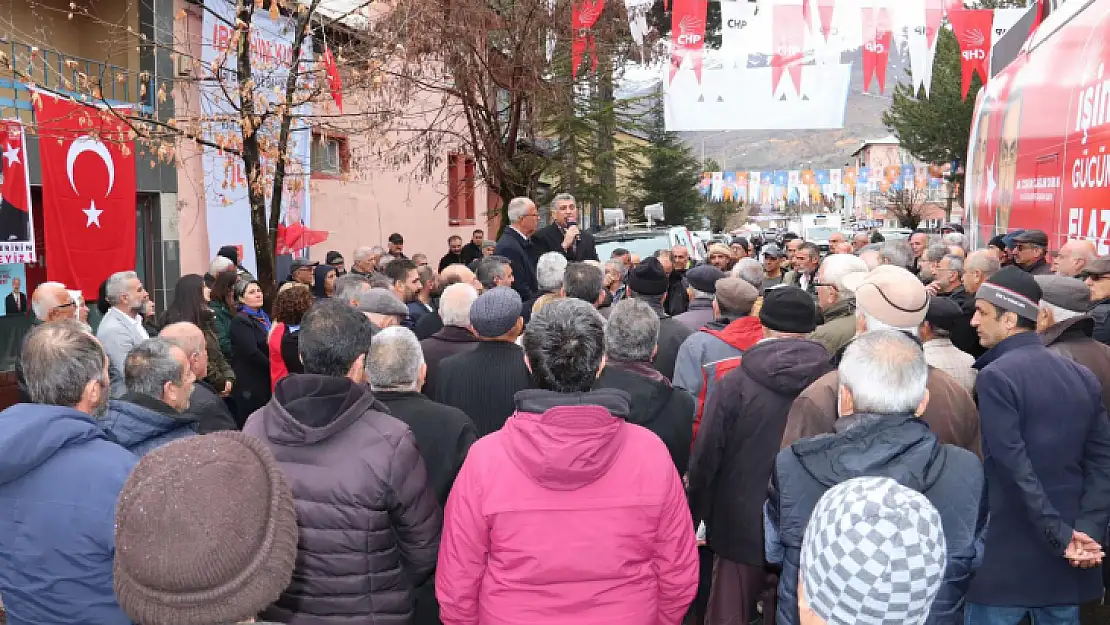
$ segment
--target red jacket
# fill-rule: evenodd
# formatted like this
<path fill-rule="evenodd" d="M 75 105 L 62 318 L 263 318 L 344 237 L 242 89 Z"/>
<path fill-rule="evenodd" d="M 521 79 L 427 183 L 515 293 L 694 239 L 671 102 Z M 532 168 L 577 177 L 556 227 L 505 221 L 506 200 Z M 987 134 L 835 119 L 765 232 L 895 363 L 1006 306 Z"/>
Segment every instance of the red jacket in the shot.
<path fill-rule="evenodd" d="M 606 389 L 584 394 L 563 394 L 537 390 L 522 391 L 516 395 L 517 410 L 502 429 L 479 440 L 471 448 L 448 500 L 436 576 L 441 619 L 446 625 L 467 624 L 495 625 L 564 623 L 608 625 L 679 624 L 697 591 L 698 565 L 694 528 L 681 481 L 663 443 L 654 433 L 618 418 L 629 410 L 629 397 L 622 390 Z"/>
<path fill-rule="evenodd" d="M 281 341 L 285 333 L 286 327 L 284 323 L 278 322 L 274 322 L 267 340 L 269 351 L 269 357 L 271 380 L 271 392 L 275 389 L 277 382 L 288 375 L 290 375 L 281 352 Z"/>

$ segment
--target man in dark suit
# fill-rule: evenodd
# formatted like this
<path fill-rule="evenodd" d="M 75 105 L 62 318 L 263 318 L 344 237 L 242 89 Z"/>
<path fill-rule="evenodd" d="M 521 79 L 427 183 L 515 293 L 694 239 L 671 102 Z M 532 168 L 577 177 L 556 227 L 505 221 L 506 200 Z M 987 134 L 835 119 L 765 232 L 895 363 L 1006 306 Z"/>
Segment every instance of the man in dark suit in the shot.
<path fill-rule="evenodd" d="M 475 261 L 483 257 L 482 247 L 485 242 L 484 237 L 484 231 L 480 229 L 475 229 L 472 234 L 472 240 L 461 248 L 461 253 L 463 260 L 463 264 L 468 266 Z"/>
<path fill-rule="evenodd" d="M 21 283 L 20 278 L 12 278 L 12 293 L 5 298 L 5 314 L 10 316 L 13 315 L 27 315 L 28 308 L 26 295 L 20 291 Z"/>
<path fill-rule="evenodd" d="M 537 228 L 539 217 L 538 209 L 533 201 L 524 197 L 518 197 L 510 201 L 508 209 L 509 227 L 505 228 L 496 246 L 495 255 L 507 258 L 510 262 L 514 279 L 512 288 L 517 291 L 523 302 L 532 299 L 538 292 L 538 287 L 536 270 L 537 256 L 530 238 Z"/>
<path fill-rule="evenodd" d="M 552 223 L 536 232 L 532 237 L 535 253 L 537 258 L 548 252 L 556 251 L 562 253 L 569 262 L 581 262 L 585 260 L 599 261 L 593 236 L 588 232 L 580 230 L 577 224 L 578 214 L 575 198 L 566 192 L 555 196 L 551 206 Z"/>

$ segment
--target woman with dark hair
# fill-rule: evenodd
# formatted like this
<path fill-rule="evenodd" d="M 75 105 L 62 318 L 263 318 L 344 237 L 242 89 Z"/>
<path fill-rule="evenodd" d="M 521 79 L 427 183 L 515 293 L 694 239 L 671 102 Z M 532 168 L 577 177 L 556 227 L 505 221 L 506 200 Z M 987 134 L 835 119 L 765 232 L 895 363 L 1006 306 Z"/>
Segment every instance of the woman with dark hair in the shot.
<path fill-rule="evenodd" d="M 230 393 L 236 377 L 220 347 L 215 325 L 215 314 L 210 307 L 210 290 L 202 276 L 197 274 L 187 274 L 179 279 L 176 285 L 173 300 L 161 318 L 160 327 L 164 327 L 173 323 L 184 322 L 192 323 L 202 330 L 205 337 L 208 362 L 208 374 L 204 379 L 218 395 L 227 397 Z"/>
<path fill-rule="evenodd" d="M 272 326 L 270 318 L 263 309 L 263 293 L 257 281 L 239 281 L 234 290 L 239 305 L 238 312 L 230 323 L 230 335 L 233 355 L 231 363 L 236 377 L 236 383 L 232 396 L 237 407 L 235 418 L 240 429 L 251 414 L 266 404 L 271 398 L 269 353 L 267 339 Z"/>
<path fill-rule="evenodd" d="M 237 274 L 233 272 L 223 272 L 216 279 L 210 291 L 209 307 L 214 314 L 214 326 L 220 349 L 226 360 L 230 362 L 232 355 L 232 346 L 230 338 L 230 324 L 235 314 L 236 304 L 234 288 L 238 278 Z"/>
<path fill-rule="evenodd" d="M 313 295 L 305 285 L 291 283 L 280 291 L 273 305 L 273 324 L 268 340 L 270 367 L 271 391 L 278 381 L 290 374 L 304 373 L 304 369 L 299 356 L 299 331 L 301 320 L 315 302 Z"/>
<path fill-rule="evenodd" d="M 337 277 L 335 268 L 328 265 L 317 265 L 314 271 L 314 282 L 312 287 L 313 293 L 317 299 L 327 299 L 331 297 L 334 292 L 334 288 Z"/>

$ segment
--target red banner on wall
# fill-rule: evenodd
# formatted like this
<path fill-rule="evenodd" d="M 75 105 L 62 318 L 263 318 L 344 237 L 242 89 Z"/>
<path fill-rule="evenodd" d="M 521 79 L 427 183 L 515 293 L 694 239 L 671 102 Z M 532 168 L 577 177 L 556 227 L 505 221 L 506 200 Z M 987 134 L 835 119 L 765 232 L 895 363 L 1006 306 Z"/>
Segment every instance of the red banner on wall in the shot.
<path fill-rule="evenodd" d="M 892 40 L 892 29 L 891 20 L 888 12 L 885 8 L 876 10 L 870 7 L 863 7 L 861 11 L 863 23 L 863 33 L 864 43 L 862 51 L 862 62 L 864 77 L 864 92 L 869 90 L 872 78 L 877 79 L 881 93 L 885 91 L 886 71 L 889 60 L 890 49 Z"/>
<path fill-rule="evenodd" d="M 994 14 L 992 10 L 982 10 L 957 10 L 949 13 L 949 18 L 961 50 L 962 96 L 965 100 L 969 92 L 973 74 L 978 73 L 984 85 L 989 79 L 988 66 L 991 45 Z"/>
<path fill-rule="evenodd" d="M 785 4 L 775 4 L 773 8 L 772 25 L 772 47 L 773 53 L 771 58 L 772 76 L 772 92 L 777 94 L 784 69 L 788 70 L 799 96 L 802 92 L 802 63 L 804 59 L 804 42 L 806 23 L 802 16 L 802 9 L 801 5 Z"/>
<path fill-rule="evenodd" d="M 42 175 L 47 278 L 81 290 L 87 299 L 96 299 L 101 282 L 115 272 L 135 269 L 136 243 L 136 171 L 133 141 L 129 138 L 129 127 L 111 111 L 78 103 L 68 98 L 37 90 L 34 95 Z"/>
<path fill-rule="evenodd" d="M 591 70 L 596 70 L 598 58 L 595 38 L 592 29 L 603 11 L 605 0 L 583 0 L 572 5 L 572 27 L 574 35 L 572 43 L 572 78 L 575 78 L 583 55 L 588 48 L 591 56 Z"/>
<path fill-rule="evenodd" d="M 706 16 L 707 12 L 707 0 L 674 0 L 673 4 L 671 33 L 673 48 L 669 80 L 673 81 L 674 77 L 680 68 L 684 58 L 690 58 L 697 79 L 700 84 L 703 59 L 702 55 L 705 42 Z"/>
<path fill-rule="evenodd" d="M 19 119 L 0 120 L 0 169 L 3 173 L 0 189 L 0 264 L 27 263 L 36 262 L 31 199 L 28 168 L 29 164 L 24 126 Z"/>

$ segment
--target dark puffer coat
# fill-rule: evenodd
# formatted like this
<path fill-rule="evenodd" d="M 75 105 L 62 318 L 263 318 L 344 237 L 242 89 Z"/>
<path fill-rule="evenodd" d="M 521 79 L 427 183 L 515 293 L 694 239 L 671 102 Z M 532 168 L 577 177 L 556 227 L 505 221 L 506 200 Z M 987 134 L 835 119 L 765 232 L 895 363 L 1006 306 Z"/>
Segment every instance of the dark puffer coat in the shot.
<path fill-rule="evenodd" d="M 767 559 L 782 565 L 775 623 L 779 625 L 798 625 L 797 583 L 803 536 L 814 507 L 825 492 L 836 485 L 860 476 L 885 476 L 926 496 L 941 514 L 947 549 L 947 561 L 943 582 L 928 617 L 927 625 L 961 625 L 966 594 L 982 550 L 982 541 L 987 528 L 988 511 L 983 469 L 977 457 L 969 451 L 941 443 L 926 422 L 911 415 L 857 415 L 837 421 L 838 433 L 801 440 L 777 454 L 766 506 Z"/>
<path fill-rule="evenodd" d="M 408 426 L 391 416 L 369 391 L 345 378 L 300 374 L 280 380 L 271 401 L 249 419 L 243 431 L 266 442 L 274 453 L 293 492 L 300 535 L 298 556 L 292 583 L 260 617 L 294 625 L 332 625 L 362 623 L 408 623 L 412 618 L 415 590 L 435 569 L 443 516 L 428 485 L 426 469 Z"/>

